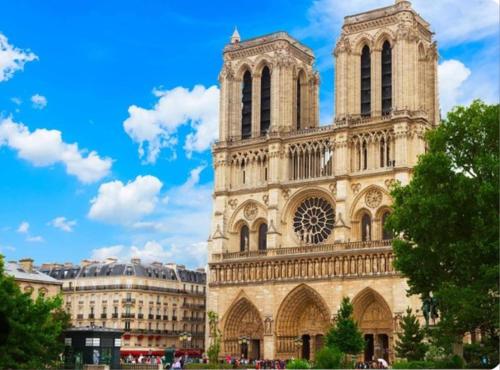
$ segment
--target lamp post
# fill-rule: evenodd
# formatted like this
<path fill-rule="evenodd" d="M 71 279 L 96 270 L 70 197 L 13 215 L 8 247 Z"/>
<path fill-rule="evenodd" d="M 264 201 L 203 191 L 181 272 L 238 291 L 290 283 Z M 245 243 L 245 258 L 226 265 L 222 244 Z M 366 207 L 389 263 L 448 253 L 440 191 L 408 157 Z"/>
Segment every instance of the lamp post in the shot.
<path fill-rule="evenodd" d="M 247 358 L 248 356 L 248 344 L 250 339 L 246 336 L 241 336 L 238 340 L 239 345 L 240 343 L 240 348 L 242 355 L 242 357 Z"/>
<path fill-rule="evenodd" d="M 192 334 L 188 332 L 182 332 L 179 337 L 179 339 L 183 345 L 183 348 L 186 349 L 186 346 L 187 342 L 191 342 L 192 338 Z"/>

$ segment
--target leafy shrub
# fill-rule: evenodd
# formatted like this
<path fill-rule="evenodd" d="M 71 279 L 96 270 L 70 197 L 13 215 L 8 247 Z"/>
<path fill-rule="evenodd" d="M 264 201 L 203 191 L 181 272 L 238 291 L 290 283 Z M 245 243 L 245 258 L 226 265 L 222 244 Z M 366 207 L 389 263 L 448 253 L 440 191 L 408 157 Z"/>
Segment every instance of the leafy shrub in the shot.
<path fill-rule="evenodd" d="M 393 363 L 393 369 L 462 369 L 464 366 L 463 360 L 457 355 L 448 358 L 435 361 L 400 361 Z"/>
<path fill-rule="evenodd" d="M 286 364 L 286 368 L 289 369 L 310 369 L 310 365 L 307 360 L 301 359 L 293 359 L 295 360 L 291 360 Z"/>
<path fill-rule="evenodd" d="M 424 361 L 398 361 L 393 363 L 392 367 L 394 368 L 392 369 L 431 369 L 433 364 L 432 362 Z"/>
<path fill-rule="evenodd" d="M 343 354 L 339 349 L 335 348 L 327 347 L 326 346 L 319 350 L 316 354 L 316 358 L 314 367 L 317 369 L 336 369 L 341 368 L 341 365 Z"/>

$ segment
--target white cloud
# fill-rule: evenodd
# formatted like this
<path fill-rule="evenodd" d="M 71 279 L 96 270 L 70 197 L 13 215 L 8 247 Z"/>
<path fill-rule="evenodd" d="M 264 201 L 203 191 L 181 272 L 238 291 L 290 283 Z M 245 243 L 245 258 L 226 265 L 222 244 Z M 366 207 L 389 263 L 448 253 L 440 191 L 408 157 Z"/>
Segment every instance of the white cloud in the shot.
<path fill-rule="evenodd" d="M 39 243 L 44 242 L 44 240 L 42 236 L 28 236 L 26 239 L 26 241 L 30 242 Z"/>
<path fill-rule="evenodd" d="M 21 123 L 14 122 L 12 118 L 0 118 L 0 147 L 5 145 L 17 151 L 19 157 L 28 161 L 38 167 L 49 166 L 57 163 L 61 163 L 65 165 L 67 174 L 76 176 L 82 183 L 92 183 L 101 179 L 109 174 L 112 163 L 111 158 L 102 158 L 94 151 L 80 150 L 77 143 L 70 144 L 63 142 L 61 131 L 44 129 L 37 129 L 31 132 L 28 127 Z"/>
<path fill-rule="evenodd" d="M 23 70 L 25 62 L 29 62 L 39 59 L 36 55 L 28 50 L 23 50 L 15 47 L 9 43 L 7 37 L 0 33 L 0 82 L 6 81 L 12 77 L 15 72 L 19 70 Z"/>
<path fill-rule="evenodd" d="M 92 219 L 114 224 L 122 224 L 127 225 L 140 220 L 144 216 L 150 214 L 154 211 L 158 201 L 158 196 L 162 187 L 162 183 L 157 177 L 149 176 L 139 176 L 134 180 L 124 185 L 121 181 L 114 181 L 102 184 L 99 188 L 98 195 L 91 200 L 91 207 L 87 216 Z"/>
<path fill-rule="evenodd" d="M 68 220 L 64 217 L 60 216 L 62 217 L 57 217 L 52 220 L 47 224 L 66 232 L 71 232 L 73 231 L 73 227 L 77 224 L 77 220 Z"/>
<path fill-rule="evenodd" d="M 464 82 L 468 79 L 472 72 L 461 62 L 457 60 L 447 60 L 438 65 L 439 85 L 439 89 L 441 110 L 443 114 L 448 112 L 451 108 L 460 103 L 464 93 L 463 86 Z"/>
<path fill-rule="evenodd" d="M 16 97 L 12 97 L 10 100 L 15 104 L 19 106 L 20 105 L 22 104 L 22 100 L 20 98 Z"/>
<path fill-rule="evenodd" d="M 140 258 L 141 262 L 148 263 L 156 261 L 164 263 L 171 262 L 175 262 L 187 265 L 192 268 L 206 265 L 207 260 L 206 255 L 206 242 L 194 243 L 188 246 L 184 246 L 180 247 L 176 245 L 165 246 L 163 242 L 159 242 L 155 240 L 145 242 L 142 246 L 133 245 L 129 246 L 123 245 L 117 245 L 93 249 L 91 255 L 91 260 L 103 261 L 109 257 L 113 257 L 123 262 L 128 261 L 132 258 Z"/>
<path fill-rule="evenodd" d="M 413 8 L 420 13 L 425 20 L 429 22 L 436 33 L 437 40 L 444 45 L 455 45 L 467 41 L 479 40 L 485 37 L 498 34 L 499 12 L 498 5 L 492 0 L 459 1 L 453 0 L 441 0 L 437 1 L 421 0 L 412 0 Z M 297 31 L 298 37 L 321 37 L 336 38 L 340 31 L 344 16 L 350 15 L 394 4 L 393 0 L 352 0 L 348 1 L 330 0 L 316 0 L 308 11 L 309 25 L 305 28 Z"/>
<path fill-rule="evenodd" d="M 193 152 L 200 152 L 209 149 L 211 143 L 216 139 L 218 132 L 219 89 L 215 85 L 207 88 L 201 85 L 196 85 L 191 91 L 183 87 L 177 87 L 171 90 L 154 90 L 153 92 L 159 99 L 152 109 L 146 109 L 133 105 L 128 108 L 129 117 L 122 123 L 126 132 L 139 146 L 139 155 L 148 163 L 154 163 L 158 157 L 162 148 L 173 148 L 177 143 L 177 130 L 184 125 L 189 125 L 193 131 L 187 135 L 184 147 L 188 156 Z"/>
<path fill-rule="evenodd" d="M 29 230 L 30 225 L 29 224 L 27 221 L 22 221 L 17 230 L 18 233 L 27 234 Z"/>
<path fill-rule="evenodd" d="M 47 100 L 45 96 L 37 94 L 36 94 L 31 97 L 32 105 L 33 103 L 33 108 L 38 109 L 44 109 L 47 105 Z"/>

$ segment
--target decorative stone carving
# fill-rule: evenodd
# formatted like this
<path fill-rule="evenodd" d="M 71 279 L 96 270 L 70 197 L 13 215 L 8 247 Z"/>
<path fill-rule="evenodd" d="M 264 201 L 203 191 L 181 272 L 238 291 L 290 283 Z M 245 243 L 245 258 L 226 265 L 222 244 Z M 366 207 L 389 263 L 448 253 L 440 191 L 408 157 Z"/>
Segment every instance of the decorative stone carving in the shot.
<path fill-rule="evenodd" d="M 289 198 L 290 194 L 290 189 L 284 188 L 286 189 L 282 189 L 282 193 L 284 198 L 287 199 Z"/>
<path fill-rule="evenodd" d="M 264 323 L 264 335 L 272 335 L 272 330 L 273 320 L 271 316 L 269 316 L 265 318 Z"/>
<path fill-rule="evenodd" d="M 237 207 L 238 201 L 239 200 L 235 198 L 228 200 L 228 203 L 233 210 Z"/>
<path fill-rule="evenodd" d="M 329 185 L 329 189 L 331 193 L 331 194 L 335 196 L 337 192 L 337 185 L 335 181 L 334 183 L 330 183 Z"/>
<path fill-rule="evenodd" d="M 393 185 L 398 181 L 394 179 L 386 179 L 384 182 L 385 185 L 387 189 L 391 189 Z"/>
<path fill-rule="evenodd" d="M 369 190 L 365 196 L 365 203 L 368 207 L 372 208 L 376 208 L 377 207 L 381 204 L 382 200 L 382 193 L 380 190 L 376 189 L 371 189 L 373 190 Z"/>
<path fill-rule="evenodd" d="M 265 205 L 268 205 L 269 203 L 269 196 L 266 194 L 265 193 L 262 197 L 262 199 Z"/>
<path fill-rule="evenodd" d="M 355 194 L 359 192 L 361 188 L 361 184 L 359 183 L 355 183 L 351 185 L 351 188 L 354 193 Z"/>
<path fill-rule="evenodd" d="M 252 202 L 246 205 L 243 212 L 246 219 L 250 221 L 256 218 L 256 217 L 258 213 L 258 208 L 256 204 Z"/>

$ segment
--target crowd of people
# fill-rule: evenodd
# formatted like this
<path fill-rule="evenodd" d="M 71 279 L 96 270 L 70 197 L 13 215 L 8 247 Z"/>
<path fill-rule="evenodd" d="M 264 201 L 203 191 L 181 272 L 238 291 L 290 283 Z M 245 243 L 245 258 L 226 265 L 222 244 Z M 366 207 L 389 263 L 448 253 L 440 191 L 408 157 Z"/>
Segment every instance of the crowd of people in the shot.
<path fill-rule="evenodd" d="M 142 355 L 142 354 L 137 357 L 135 357 L 130 354 L 126 357 L 122 357 L 121 361 L 127 364 L 153 364 L 151 365 L 157 364 L 157 365 L 165 363 L 165 356 L 161 356 L 147 355 Z"/>

